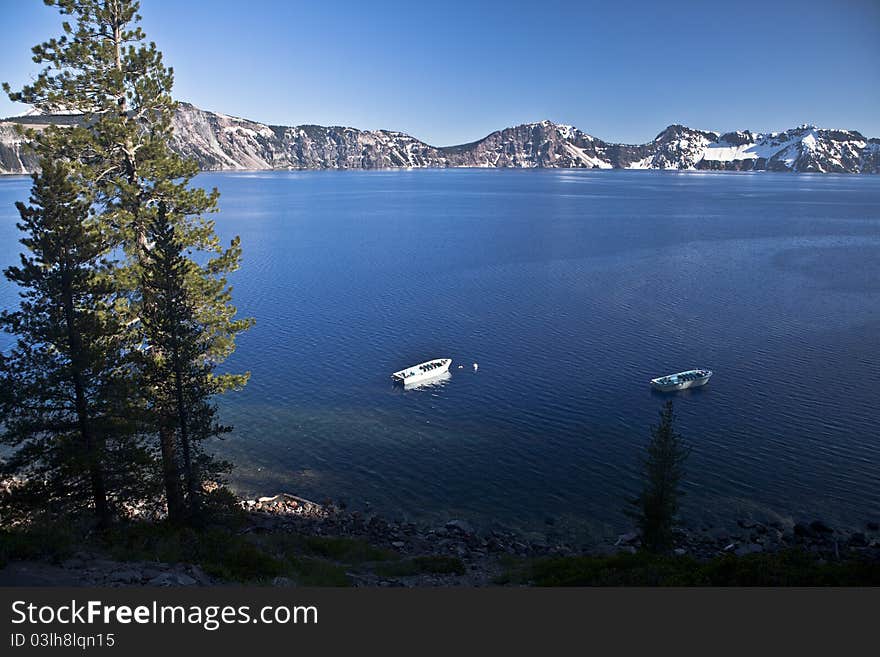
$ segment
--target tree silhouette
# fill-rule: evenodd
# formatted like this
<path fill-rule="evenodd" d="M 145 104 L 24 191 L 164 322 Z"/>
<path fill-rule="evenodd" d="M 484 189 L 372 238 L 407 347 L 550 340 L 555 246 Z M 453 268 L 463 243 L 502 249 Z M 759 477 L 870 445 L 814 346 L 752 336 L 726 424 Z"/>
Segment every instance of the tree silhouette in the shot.
<path fill-rule="evenodd" d="M 674 547 L 674 529 L 679 508 L 680 486 L 684 473 L 684 464 L 690 452 L 675 429 L 675 415 L 672 400 L 666 402 L 660 413 L 660 424 L 651 427 L 651 439 L 646 448 L 646 455 L 642 460 L 643 487 L 641 493 L 631 502 L 636 509 L 629 514 L 635 518 L 640 531 L 644 548 L 653 553 L 667 553 Z"/>

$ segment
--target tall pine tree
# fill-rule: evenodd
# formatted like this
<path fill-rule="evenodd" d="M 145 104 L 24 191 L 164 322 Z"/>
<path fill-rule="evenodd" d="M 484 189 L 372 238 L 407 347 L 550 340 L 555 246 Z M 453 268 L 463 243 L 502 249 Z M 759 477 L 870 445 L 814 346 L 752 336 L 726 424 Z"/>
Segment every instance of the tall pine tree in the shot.
<path fill-rule="evenodd" d="M 156 353 L 146 360 L 144 369 L 154 395 L 155 417 L 162 431 L 176 434 L 175 452 L 168 460 L 175 466 L 166 475 L 175 477 L 174 487 L 178 488 L 182 471 L 189 514 L 198 514 L 203 480 L 215 480 L 226 468 L 226 464 L 216 460 L 202 449 L 202 441 L 209 437 L 219 435 L 229 430 L 216 422 L 216 410 L 210 400 L 218 388 L 212 376 L 213 365 L 209 354 L 210 340 L 199 318 L 188 283 L 190 279 L 200 280 L 205 277 L 198 264 L 183 256 L 166 204 L 160 201 L 158 214 L 150 225 L 148 233 L 152 246 L 142 270 L 142 280 L 144 332 Z"/>
<path fill-rule="evenodd" d="M 151 231 L 162 203 L 169 211 L 164 220 L 172 223 L 176 247 L 182 256 L 208 261 L 205 266 L 189 268 L 184 282 L 187 296 L 201 334 L 200 362 L 190 364 L 207 367 L 212 392 L 218 393 L 245 385 L 247 374 L 215 374 L 214 368 L 234 350 L 235 335 L 251 326 L 252 320 L 237 318 L 225 276 L 239 266 L 241 253 L 238 238 L 224 248 L 205 215 L 216 211 L 218 194 L 190 185 L 197 171 L 195 163 L 181 158 L 170 150 L 175 103 L 172 98 L 173 71 L 165 66 L 155 43 L 147 42 L 139 25 L 139 3 L 133 0 L 43 0 L 66 17 L 61 36 L 34 47 L 34 61 L 46 65 L 33 83 L 14 93 L 4 85 L 12 100 L 31 104 L 46 112 L 61 110 L 82 112 L 82 120 L 74 128 L 50 129 L 38 135 L 30 132 L 38 154 L 64 153 L 93 196 L 92 201 L 114 247 L 126 255 L 112 273 L 117 286 L 125 292 L 124 301 L 115 305 L 122 325 L 128 327 L 129 349 L 145 354 L 138 375 L 144 396 L 141 407 L 157 430 L 170 515 L 180 518 L 184 510 L 176 491 L 173 474 L 178 470 L 178 442 L 165 414 L 165 391 L 150 374 L 168 361 L 163 345 L 150 343 L 157 336 L 151 330 L 165 320 L 154 315 L 161 306 L 151 303 L 143 285 L 150 278 L 144 271 L 153 264 Z M 194 428 L 192 435 L 211 435 L 214 430 L 207 425 Z M 209 421 L 202 411 L 189 413 L 190 421 Z"/>
<path fill-rule="evenodd" d="M 124 355 L 124 331 L 113 308 L 117 294 L 112 274 L 114 263 L 110 258 L 111 242 L 91 208 L 91 198 L 75 181 L 62 159 L 42 159 L 40 173 L 35 174 L 30 204 L 16 203 L 22 220 L 17 226 L 26 235 L 21 241 L 27 250 L 19 265 L 6 269 L 6 278 L 22 288 L 20 308 L 0 314 L 0 327 L 18 336 L 17 344 L 0 363 L 0 414 L 4 418 L 2 440 L 15 449 L 4 464 L 7 474 L 23 476 L 24 484 L 13 489 L 17 510 L 26 512 L 45 511 L 63 512 L 91 507 L 102 525 L 110 523 L 113 505 L 133 497 L 126 488 L 140 466 L 149 460 L 127 417 L 128 367 Z"/>

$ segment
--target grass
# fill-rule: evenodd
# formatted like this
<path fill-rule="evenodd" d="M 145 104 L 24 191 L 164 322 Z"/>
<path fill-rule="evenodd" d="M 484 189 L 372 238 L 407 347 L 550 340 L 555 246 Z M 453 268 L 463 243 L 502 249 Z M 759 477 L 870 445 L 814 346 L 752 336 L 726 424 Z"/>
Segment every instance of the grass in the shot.
<path fill-rule="evenodd" d="M 351 586 L 351 581 L 347 574 L 347 568 L 343 565 L 337 564 L 326 560 L 306 557 L 290 557 L 287 562 L 291 573 L 298 584 L 304 586 L 321 586 L 344 587 Z"/>
<path fill-rule="evenodd" d="M 362 540 L 342 537 L 328 537 L 306 536 L 302 538 L 301 546 L 304 550 L 321 557 L 349 563 L 359 563 L 390 560 L 399 558 L 398 554 L 389 550 L 376 547 Z"/>
<path fill-rule="evenodd" d="M 350 586 L 350 573 L 371 573 L 386 578 L 409 577 L 425 574 L 465 575 L 466 565 L 457 557 L 432 555 L 403 558 L 396 552 L 357 538 L 310 536 L 285 532 L 243 533 L 247 519 L 220 499 L 216 507 L 209 507 L 197 527 L 183 527 L 161 522 L 126 522 L 99 533 L 94 530 L 89 519 L 68 518 L 61 521 L 34 523 L 26 528 L 0 529 L 0 568 L 11 560 L 40 560 L 58 563 L 80 550 L 102 553 L 117 561 L 151 561 L 198 564 L 209 574 L 222 580 L 246 583 L 267 583 L 282 575 L 303 586 Z M 498 563 L 506 571 L 494 581 L 501 585 L 565 586 L 880 586 L 880 562 L 854 560 L 827 562 L 805 551 L 794 550 L 741 556 L 727 555 L 703 562 L 688 557 L 658 556 L 645 553 L 529 559 L 502 556 Z"/>
<path fill-rule="evenodd" d="M 375 568 L 376 573 L 385 577 L 402 577 L 418 575 L 423 573 L 434 574 L 447 574 L 464 575 L 466 570 L 463 562 L 459 558 L 446 556 L 435 556 L 421 556 L 396 562 L 379 564 Z"/>
<path fill-rule="evenodd" d="M 32 525 L 26 530 L 0 531 L 0 568 L 10 560 L 31 559 L 59 562 L 79 550 L 99 552 L 116 561 L 127 562 L 135 561 L 197 564 L 208 574 L 220 580 L 247 583 L 267 583 L 276 577 L 287 577 L 301 586 L 351 586 L 350 572 L 373 572 L 382 577 L 405 577 L 423 574 L 441 574 L 464 575 L 466 566 L 459 558 L 446 556 L 421 556 L 404 559 L 396 552 L 356 538 L 312 536 L 283 532 L 241 533 L 241 524 L 234 518 L 225 517 L 220 521 L 210 517 L 195 527 L 182 527 L 163 522 L 133 522 L 119 523 L 103 533 L 90 533 L 88 523 L 80 525 Z"/>
<path fill-rule="evenodd" d="M 220 495 L 208 499 L 198 523 L 193 526 L 180 526 L 165 522 L 130 521 L 118 523 L 103 532 L 94 532 L 92 520 L 34 523 L 27 527 L 0 531 L 0 568 L 12 560 L 27 559 L 60 562 L 77 551 L 96 552 L 116 561 L 129 562 L 136 561 L 197 564 L 208 574 L 220 580 L 247 583 L 267 583 L 279 576 L 286 577 L 301 585 L 322 586 L 347 586 L 352 582 L 346 573 L 375 563 L 400 559 L 397 553 L 355 538 L 308 536 L 283 532 L 245 533 L 246 517 L 232 500 Z"/>
<path fill-rule="evenodd" d="M 728 554 L 703 563 L 687 557 L 658 556 L 645 553 L 625 554 L 603 557 L 587 556 L 550 558 L 522 561 L 508 565 L 506 572 L 495 580 L 496 584 L 548 586 L 863 586 L 880 585 L 880 564 L 854 560 L 828 563 L 802 551 L 791 550 L 772 554 L 752 554 L 739 557 Z"/>
<path fill-rule="evenodd" d="M 53 525 L 32 525 L 25 530 L 20 528 L 10 529 L 0 529 L 0 568 L 4 567 L 10 560 L 45 560 L 50 562 L 57 563 L 70 556 L 75 550 L 77 544 L 78 528 L 67 524 L 60 523 Z"/>

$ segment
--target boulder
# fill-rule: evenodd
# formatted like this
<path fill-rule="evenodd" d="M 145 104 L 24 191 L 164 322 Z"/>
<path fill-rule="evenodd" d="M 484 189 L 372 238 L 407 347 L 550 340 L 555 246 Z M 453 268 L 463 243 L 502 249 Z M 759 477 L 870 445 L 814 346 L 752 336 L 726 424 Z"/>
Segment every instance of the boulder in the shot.
<path fill-rule="evenodd" d="M 461 533 L 468 534 L 473 533 L 473 529 L 471 525 L 463 520 L 455 519 L 447 522 L 445 526 L 446 529 L 452 531 L 457 531 Z"/>

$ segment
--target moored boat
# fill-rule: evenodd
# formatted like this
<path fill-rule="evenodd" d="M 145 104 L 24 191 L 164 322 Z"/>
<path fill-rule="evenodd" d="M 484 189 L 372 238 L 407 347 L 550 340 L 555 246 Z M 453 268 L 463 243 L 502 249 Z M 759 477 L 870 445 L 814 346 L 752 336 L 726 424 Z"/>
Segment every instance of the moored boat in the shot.
<path fill-rule="evenodd" d="M 706 385 L 713 373 L 710 369 L 693 369 L 652 379 L 651 382 L 652 387 L 662 392 L 669 392 Z"/>
<path fill-rule="evenodd" d="M 441 376 L 447 372 L 453 360 L 446 358 L 441 358 L 424 362 L 395 372 L 391 375 L 394 380 L 407 386 L 413 385 L 419 383 Z"/>

